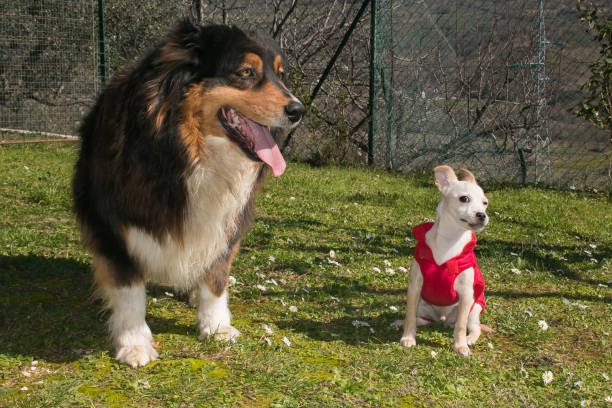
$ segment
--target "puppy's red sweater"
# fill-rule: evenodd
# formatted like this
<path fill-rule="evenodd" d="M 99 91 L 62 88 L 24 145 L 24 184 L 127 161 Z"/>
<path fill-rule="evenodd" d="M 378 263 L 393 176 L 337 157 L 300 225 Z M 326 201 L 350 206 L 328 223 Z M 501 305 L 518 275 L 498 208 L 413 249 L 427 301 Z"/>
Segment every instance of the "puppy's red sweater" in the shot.
<path fill-rule="evenodd" d="M 484 279 L 476 261 L 476 257 L 473 250 L 477 241 L 476 235 L 472 232 L 472 239 L 466 245 L 460 254 L 439 265 L 435 262 L 432 251 L 426 242 L 425 234 L 432 228 L 433 223 L 429 222 L 413 227 L 413 232 L 418 241 L 414 254 L 414 258 L 418 263 L 424 280 L 421 295 L 424 300 L 431 304 L 439 306 L 448 306 L 457 302 L 458 298 L 454 288 L 455 279 L 461 272 L 471 267 L 474 268 L 474 297 L 475 301 L 470 310 L 471 311 L 476 303 L 480 304 L 484 312 L 485 305 L 484 290 L 485 284 Z"/>

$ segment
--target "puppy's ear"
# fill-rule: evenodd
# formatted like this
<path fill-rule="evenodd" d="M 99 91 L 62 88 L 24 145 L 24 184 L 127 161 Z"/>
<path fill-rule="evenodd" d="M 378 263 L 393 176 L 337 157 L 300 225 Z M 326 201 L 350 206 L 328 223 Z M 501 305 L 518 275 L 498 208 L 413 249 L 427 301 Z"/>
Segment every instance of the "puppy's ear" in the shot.
<path fill-rule="evenodd" d="M 459 177 L 461 181 L 471 182 L 472 183 L 477 184 L 476 180 L 474 176 L 469 170 L 463 168 L 459 170 Z"/>
<path fill-rule="evenodd" d="M 452 168 L 443 164 L 442 166 L 438 166 L 434 168 L 435 180 L 435 184 L 442 193 L 450 186 L 448 185 L 453 182 L 458 180 Z"/>

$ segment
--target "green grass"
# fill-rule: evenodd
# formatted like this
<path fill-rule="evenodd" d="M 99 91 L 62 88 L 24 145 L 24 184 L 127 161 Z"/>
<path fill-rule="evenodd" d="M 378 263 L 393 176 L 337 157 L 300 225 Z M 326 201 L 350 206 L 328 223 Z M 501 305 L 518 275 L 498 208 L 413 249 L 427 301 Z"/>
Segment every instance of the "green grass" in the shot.
<path fill-rule="evenodd" d="M 74 144 L 0 147 L 0 406 L 195 407 L 404 407 L 579 406 L 582 400 L 592 400 L 592 406 L 611 406 L 603 400 L 611 395 L 612 357 L 610 344 L 612 231 L 612 207 L 605 196 L 531 188 L 485 187 L 490 199 L 491 224 L 480 236 L 476 250 L 486 282 L 487 308 L 481 319 L 497 332 L 481 339 L 468 360 L 452 352 L 452 330 L 436 324 L 418 331 L 416 347 L 407 351 L 398 344 L 400 333 L 389 323 L 403 317 L 407 277 L 398 267 L 409 267 L 412 249 L 411 226 L 433 217 L 438 194 L 428 175 L 403 175 L 363 169 L 315 168 L 291 163 L 282 178 L 268 180 L 257 200 L 258 214 L 231 271 L 238 281 L 229 294 L 234 324 L 243 334 L 235 344 L 197 341 L 196 312 L 168 288 L 150 287 L 147 320 L 160 347 L 160 361 L 136 370 L 114 362 L 104 325 L 107 316 L 91 295 L 90 255 L 81 247 L 71 210 L 70 183 L 75 154 Z M 546 386 L 540 376 L 549 369 L 555 378 Z M 372 329 L 352 326 L 354 320 L 368 322 Z M 334 249 L 339 266 L 329 263 L 329 251 Z M 385 272 L 384 260 L 391 261 L 395 274 Z M 550 328 L 542 332 L 537 323 L 542 318 Z M 263 323 L 272 328 L 274 334 L 264 334 Z M 284 335 L 292 342 L 290 347 L 281 342 Z M 255 287 L 258 283 L 268 288 L 264 293 Z M 297 306 L 298 312 L 289 312 L 289 305 Z"/>

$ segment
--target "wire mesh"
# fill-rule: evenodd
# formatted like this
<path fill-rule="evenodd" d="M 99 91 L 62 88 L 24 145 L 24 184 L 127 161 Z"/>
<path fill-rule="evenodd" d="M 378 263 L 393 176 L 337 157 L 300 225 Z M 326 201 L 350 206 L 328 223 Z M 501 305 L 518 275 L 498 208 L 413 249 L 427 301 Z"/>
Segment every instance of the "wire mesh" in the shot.
<path fill-rule="evenodd" d="M 98 83 L 96 49 L 96 16 L 93 0 L 32 0 L 24 1 L 0 0 L 0 82 L 0 140 L 20 140 L 45 139 L 74 135 L 81 119 L 98 92 Z"/>
<path fill-rule="evenodd" d="M 379 90 L 374 118 L 375 138 L 375 163 L 399 170 L 428 169 L 443 163 L 471 168 L 483 179 L 547 184 L 554 186 L 583 188 L 594 187 L 602 188 L 611 186 L 612 148 L 608 133 L 572 115 L 570 111 L 587 95 L 579 88 L 587 81 L 589 63 L 596 59 L 599 48 L 580 20 L 574 2 L 559 0 L 511 0 L 507 1 L 473 0 L 419 0 L 412 2 L 377 0 L 377 54 L 376 79 Z"/>

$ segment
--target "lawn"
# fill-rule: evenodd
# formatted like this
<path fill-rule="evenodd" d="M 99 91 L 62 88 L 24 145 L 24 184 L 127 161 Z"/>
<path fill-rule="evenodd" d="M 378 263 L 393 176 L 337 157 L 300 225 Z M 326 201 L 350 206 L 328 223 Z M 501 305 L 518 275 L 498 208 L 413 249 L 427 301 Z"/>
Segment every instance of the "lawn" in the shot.
<path fill-rule="evenodd" d="M 82 248 L 71 210 L 70 183 L 75 156 L 75 144 L 0 146 L 0 407 L 163 407 L 430 407 L 579 406 L 588 399 L 592 406 L 610 406 L 612 367 L 611 339 L 612 293 L 612 207 L 606 195 L 506 186 L 483 186 L 489 195 L 491 224 L 480 235 L 476 250 L 486 283 L 487 308 L 481 319 L 496 332 L 480 339 L 467 359 L 452 352 L 452 330 L 437 324 L 418 331 L 416 347 L 409 350 L 398 345 L 401 333 L 390 324 L 403 317 L 408 268 L 414 243 L 410 227 L 433 217 L 438 195 L 430 173 L 405 175 L 374 170 L 329 167 L 315 168 L 291 162 L 280 179 L 269 178 L 258 197 L 256 221 L 245 238 L 232 272 L 237 282 L 229 289 L 233 323 L 243 333 L 236 343 L 197 341 L 196 313 L 179 293 L 164 287 L 149 287 L 147 320 L 160 347 L 160 360 L 138 370 L 114 362 L 104 323 L 107 316 L 91 294 L 90 255 Z M 547 370 L 554 378 L 546 385 L 542 377 Z M 543 319 L 549 329 L 539 328 Z"/>

